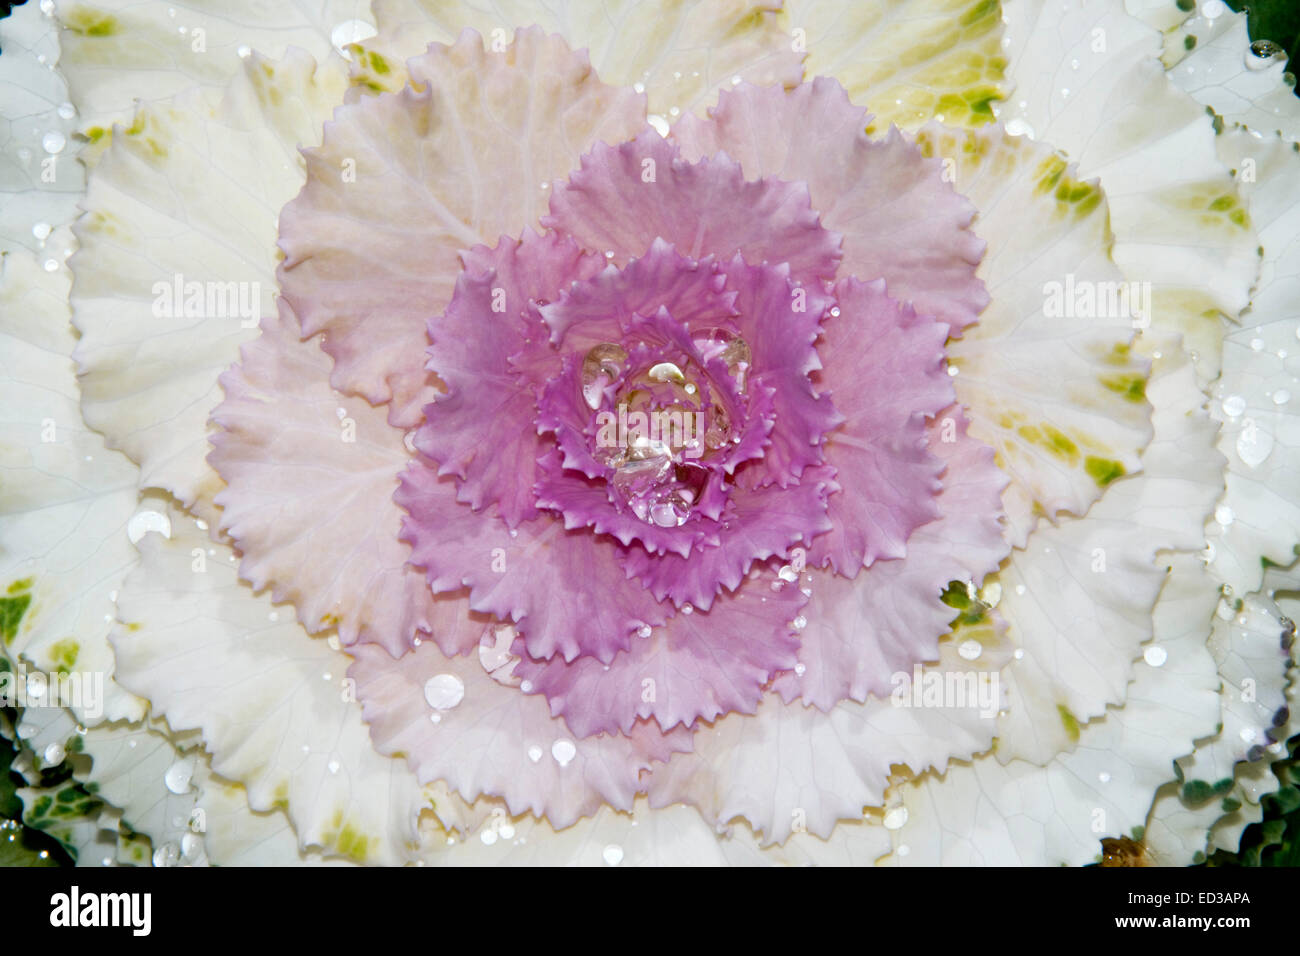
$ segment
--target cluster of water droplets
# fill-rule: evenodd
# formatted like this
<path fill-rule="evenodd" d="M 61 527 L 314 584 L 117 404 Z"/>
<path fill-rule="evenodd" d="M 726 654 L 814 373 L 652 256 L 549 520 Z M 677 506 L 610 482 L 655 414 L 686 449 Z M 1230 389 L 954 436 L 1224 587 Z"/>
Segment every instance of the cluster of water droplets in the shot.
<path fill-rule="evenodd" d="M 633 369 L 628 351 L 620 345 L 606 342 L 595 345 L 584 355 L 581 372 L 583 398 L 590 411 L 618 414 L 616 441 L 599 440 L 604 432 L 598 428 L 593 457 L 610 471 L 609 484 L 640 520 L 661 527 L 678 527 L 689 519 L 711 477 L 711 456 L 740 440 L 739 425 L 716 384 L 710 381 L 708 373 L 684 354 Z M 753 358 L 745 339 L 718 328 L 696 333 L 692 338 L 705 364 L 716 359 L 724 363 L 738 392 L 743 396 Z"/>

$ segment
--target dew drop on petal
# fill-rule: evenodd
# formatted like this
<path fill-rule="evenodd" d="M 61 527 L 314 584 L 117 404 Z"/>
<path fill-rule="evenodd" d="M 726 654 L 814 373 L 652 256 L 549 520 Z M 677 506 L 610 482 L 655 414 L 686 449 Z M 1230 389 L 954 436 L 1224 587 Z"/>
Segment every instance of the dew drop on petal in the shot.
<path fill-rule="evenodd" d="M 895 807 L 886 812 L 883 819 L 883 824 L 886 829 L 891 830 L 900 830 L 907 822 L 909 814 L 906 807 Z"/>
<path fill-rule="evenodd" d="M 51 766 L 56 766 L 62 763 L 66 755 L 66 751 L 62 744 L 55 742 L 48 745 L 43 754 L 43 758 L 46 765 Z"/>
<path fill-rule="evenodd" d="M 37 240 L 44 241 L 50 235 L 52 228 L 49 223 L 43 222 L 39 222 L 33 225 L 32 230 L 33 235 Z"/>
<path fill-rule="evenodd" d="M 46 133 L 43 137 L 42 142 L 42 146 L 45 151 L 50 154 L 58 154 L 66 147 L 66 138 L 62 132 L 55 130 Z"/>
<path fill-rule="evenodd" d="M 527 755 L 531 762 L 536 763 L 540 761 L 543 755 L 543 751 L 540 747 L 533 745 L 528 748 Z"/>
<path fill-rule="evenodd" d="M 1223 399 L 1222 404 L 1223 412 L 1230 417 L 1236 417 L 1242 414 L 1246 407 L 1245 399 L 1238 395 L 1231 395 Z"/>
<path fill-rule="evenodd" d="M 351 60 L 351 55 L 345 48 L 350 44 L 359 43 L 377 35 L 377 31 L 375 27 L 363 21 L 357 20 L 348 20 L 338 24 L 331 32 L 331 42 L 335 49 L 347 59 Z"/>
<path fill-rule="evenodd" d="M 424 696 L 429 705 L 436 710 L 448 710 L 455 707 L 463 700 L 465 691 L 464 683 L 456 674 L 442 673 L 430 678 L 424 685 Z"/>
<path fill-rule="evenodd" d="M 975 660 L 982 654 L 982 645 L 977 641 L 972 639 L 963 642 L 958 648 L 958 653 L 964 660 Z"/>
<path fill-rule="evenodd" d="M 1258 425 L 1243 429 L 1236 442 L 1236 450 L 1239 458 L 1243 463 L 1252 468 L 1257 467 L 1267 459 L 1273 448 L 1273 436 Z"/>
<path fill-rule="evenodd" d="M 180 855 L 180 850 L 175 844 L 167 843 L 160 846 L 154 853 L 152 857 L 152 862 L 154 867 L 169 867 L 176 866 L 179 861 Z"/>
<path fill-rule="evenodd" d="M 1164 648 L 1157 646 L 1150 646 L 1145 649 L 1143 656 L 1146 663 L 1152 667 L 1162 667 L 1167 660 L 1168 654 Z"/>
<path fill-rule="evenodd" d="M 203 839 L 196 834 L 191 832 L 183 835 L 180 846 L 182 856 L 188 861 L 192 861 L 197 859 L 203 847 Z"/>
<path fill-rule="evenodd" d="M 137 544 L 147 533 L 156 532 L 166 538 L 170 538 L 171 530 L 171 523 L 167 515 L 151 510 L 143 510 L 138 512 L 128 521 L 127 530 L 128 537 L 132 544 Z"/>
<path fill-rule="evenodd" d="M 551 750 L 552 755 L 555 760 L 561 767 L 565 767 L 573 760 L 576 755 L 576 748 L 573 742 L 565 738 L 561 738 L 553 743 Z"/>
<path fill-rule="evenodd" d="M 602 858 L 607 865 L 612 866 L 616 866 L 620 864 L 624 857 L 624 852 L 621 846 L 615 844 L 611 844 L 604 847 L 602 854 Z"/>
<path fill-rule="evenodd" d="M 191 780 L 195 767 L 195 762 L 191 757 L 177 761 L 164 773 L 164 784 L 169 791 L 174 794 L 184 794 L 190 791 Z"/>
<path fill-rule="evenodd" d="M 1226 527 L 1232 524 L 1235 518 L 1233 510 L 1227 504 L 1221 504 L 1215 510 L 1214 515 L 1216 522 L 1222 526 Z"/>
<path fill-rule="evenodd" d="M 1279 389 L 1273 393 L 1272 400 L 1276 405 L 1286 405 L 1290 400 L 1291 396 L 1289 391 L 1285 389 Z"/>
<path fill-rule="evenodd" d="M 1252 70 L 1263 70 L 1284 58 L 1286 52 L 1281 45 L 1271 40 L 1261 39 L 1252 42 L 1244 58 L 1245 66 Z"/>

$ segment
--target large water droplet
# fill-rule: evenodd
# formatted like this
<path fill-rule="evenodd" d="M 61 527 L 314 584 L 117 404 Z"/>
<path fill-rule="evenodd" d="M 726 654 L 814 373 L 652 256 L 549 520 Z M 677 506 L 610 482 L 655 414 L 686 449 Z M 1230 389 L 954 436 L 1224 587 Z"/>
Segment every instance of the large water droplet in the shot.
<path fill-rule="evenodd" d="M 909 816 L 908 810 L 904 807 L 896 807 L 886 812 L 883 819 L 883 824 L 886 829 L 891 830 L 900 830 L 906 823 Z"/>
<path fill-rule="evenodd" d="M 1266 39 L 1262 39 L 1252 42 L 1245 57 L 1245 65 L 1251 70 L 1262 70 L 1285 57 L 1285 50 L 1280 44 Z"/>
<path fill-rule="evenodd" d="M 345 48 L 350 44 L 359 43 L 377 35 L 377 29 L 368 23 L 358 20 L 348 20 L 338 24 L 331 32 L 331 42 L 335 49 L 347 59 L 351 60 L 351 55 Z"/>
<path fill-rule="evenodd" d="M 127 526 L 128 537 L 132 544 L 137 544 L 148 532 L 157 532 L 166 538 L 170 538 L 171 528 L 170 518 L 163 513 L 151 510 L 143 510 L 133 515 Z"/>
<path fill-rule="evenodd" d="M 424 696 L 429 705 L 436 710 L 448 710 L 457 706 L 464 698 L 465 689 L 463 681 L 456 674 L 443 673 L 430 678 L 424 685 Z"/>
<path fill-rule="evenodd" d="M 191 862 L 195 861 L 200 855 L 203 848 L 203 841 L 201 837 L 196 834 L 191 832 L 183 835 L 180 845 L 181 854 L 184 859 Z"/>
<path fill-rule="evenodd" d="M 553 743 L 551 750 L 552 755 L 555 760 L 561 767 L 565 767 L 573 760 L 576 755 L 576 748 L 573 742 L 567 739 L 561 738 Z"/>
<path fill-rule="evenodd" d="M 1231 395 L 1223 399 L 1222 404 L 1223 413 L 1231 417 L 1236 417 L 1242 414 L 1246 407 L 1246 401 L 1239 395 Z"/>
<path fill-rule="evenodd" d="M 152 857 L 152 862 L 154 867 L 172 867 L 178 864 L 180 857 L 180 850 L 174 843 L 167 843 L 160 846 L 154 853 Z"/>
<path fill-rule="evenodd" d="M 66 146 L 66 138 L 62 132 L 55 130 L 46 133 L 43 137 L 42 142 L 42 146 L 45 151 L 50 154 L 56 154 L 61 152 Z"/>
<path fill-rule="evenodd" d="M 1236 449 L 1238 456 L 1243 463 L 1252 468 L 1259 467 L 1269 456 L 1273 448 L 1274 440 L 1271 434 L 1257 425 L 1253 420 L 1247 419 L 1246 424 L 1236 442 Z"/>
<path fill-rule="evenodd" d="M 191 781 L 195 767 L 195 762 L 193 758 L 185 758 L 174 763 L 164 774 L 164 782 L 167 789 L 174 794 L 184 794 L 189 792 Z"/>
<path fill-rule="evenodd" d="M 620 864 L 624 857 L 624 852 L 621 846 L 615 844 L 611 844 L 604 847 L 602 854 L 602 858 L 607 865 L 612 866 L 616 866 Z"/>

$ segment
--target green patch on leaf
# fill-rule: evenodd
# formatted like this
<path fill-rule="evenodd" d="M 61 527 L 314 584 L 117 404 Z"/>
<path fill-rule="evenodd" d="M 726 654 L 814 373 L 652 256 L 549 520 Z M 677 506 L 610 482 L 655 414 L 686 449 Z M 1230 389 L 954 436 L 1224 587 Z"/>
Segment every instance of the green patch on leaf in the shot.
<path fill-rule="evenodd" d="M 1145 398 L 1145 388 L 1146 380 L 1142 375 L 1134 374 L 1123 374 L 1102 377 L 1100 381 L 1105 388 L 1123 397 L 1127 400 L 1135 403 L 1142 402 Z"/>
<path fill-rule="evenodd" d="M 19 625 L 31 602 L 31 594 L 22 594 L 16 596 L 0 598 L 0 639 L 7 643 L 13 640 L 17 633 Z"/>
<path fill-rule="evenodd" d="M 1088 456 L 1085 460 L 1084 465 L 1086 473 L 1101 487 L 1105 487 L 1126 474 L 1126 469 L 1120 461 L 1106 459 L 1095 456 Z"/>
<path fill-rule="evenodd" d="M 1057 709 L 1062 723 L 1068 736 L 1072 742 L 1076 742 L 1080 739 L 1081 733 L 1081 728 L 1077 719 L 1065 705 L 1059 704 Z"/>

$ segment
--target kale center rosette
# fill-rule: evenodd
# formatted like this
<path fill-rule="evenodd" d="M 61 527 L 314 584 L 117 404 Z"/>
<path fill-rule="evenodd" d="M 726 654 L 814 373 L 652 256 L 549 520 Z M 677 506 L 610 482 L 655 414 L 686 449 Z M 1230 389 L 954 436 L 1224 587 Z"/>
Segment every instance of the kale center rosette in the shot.
<path fill-rule="evenodd" d="M 936 658 L 953 613 L 939 598 L 953 579 L 978 584 L 1004 557 L 1000 494 L 1006 483 L 989 448 L 969 436 L 945 358 L 945 341 L 971 324 L 988 299 L 974 273 L 983 245 L 966 231 L 973 212 L 917 147 L 896 134 L 869 141 L 867 116 L 830 80 L 787 89 L 736 85 L 706 120 L 684 118 L 669 138 L 635 120 L 642 98 L 600 86 L 581 58 L 536 30 L 517 36 L 513 61 L 485 57 L 474 36 L 410 61 L 411 87 L 344 106 L 308 158 L 308 185 L 281 213 L 281 312 L 227 376 L 211 461 L 224 478 L 223 525 L 244 551 L 243 576 L 294 602 L 309 630 L 336 627 L 358 658 L 353 673 L 379 749 L 407 754 L 422 781 L 445 780 L 468 801 L 487 793 L 564 825 L 605 803 L 626 809 L 639 792 L 659 802 L 691 798 L 653 775 L 700 728 L 730 713 L 754 715 L 766 695 L 828 711 L 839 702 L 889 696 L 896 674 Z M 372 550 L 372 566 L 290 559 L 304 544 L 272 503 L 289 490 L 265 463 L 286 453 L 261 434 L 257 401 L 295 377 L 325 381 L 342 394 L 361 396 L 385 413 L 400 454 L 347 467 L 395 478 L 401 532 L 356 531 Z M 544 63 L 574 99 L 603 105 L 583 115 L 603 129 L 569 174 L 530 188 L 501 180 L 502 191 L 542 190 L 546 214 L 490 243 L 464 241 L 484 231 L 483 208 L 519 213 L 534 197 L 472 193 L 462 215 L 413 182 L 448 163 L 463 131 L 438 126 L 440 99 L 467 68 L 504 111 L 521 63 Z M 510 753 L 485 763 L 468 756 L 504 744 L 483 731 L 485 714 L 509 714 Z M 757 111 L 791 133 L 766 144 L 731 141 Z M 785 150 L 781 161 L 731 158 L 749 148 Z M 330 369 L 310 342 L 318 332 Z"/>

